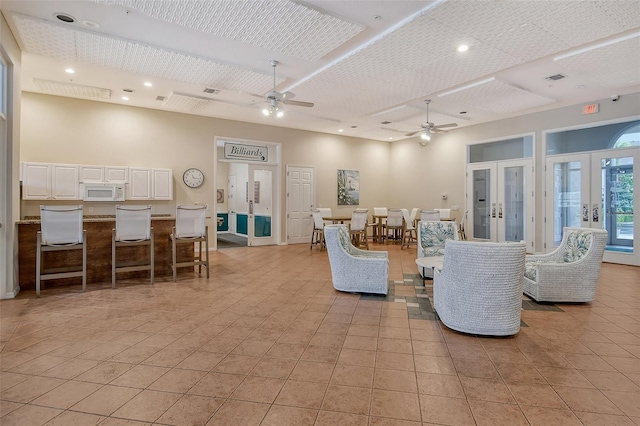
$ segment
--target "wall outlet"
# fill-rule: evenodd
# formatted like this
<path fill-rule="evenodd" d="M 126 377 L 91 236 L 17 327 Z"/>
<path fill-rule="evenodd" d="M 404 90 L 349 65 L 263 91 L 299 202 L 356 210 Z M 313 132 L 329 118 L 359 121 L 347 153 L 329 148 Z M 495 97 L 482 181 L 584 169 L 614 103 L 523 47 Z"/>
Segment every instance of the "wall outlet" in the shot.
<path fill-rule="evenodd" d="M 451 205 L 451 210 L 454 211 L 459 211 L 459 206 L 455 205 L 454 205 L 452 207 Z"/>

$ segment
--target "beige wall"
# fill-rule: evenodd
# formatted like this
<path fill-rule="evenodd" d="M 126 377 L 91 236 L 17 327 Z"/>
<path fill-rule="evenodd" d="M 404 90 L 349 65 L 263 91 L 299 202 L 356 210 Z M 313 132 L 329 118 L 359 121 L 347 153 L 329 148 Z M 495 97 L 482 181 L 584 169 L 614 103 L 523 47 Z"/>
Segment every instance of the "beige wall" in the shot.
<path fill-rule="evenodd" d="M 21 58 L 21 51 L 3 16 L 0 13 L 0 48 L 3 57 L 8 64 L 8 81 L 9 87 L 7 111 L 7 138 L 2 140 L 0 147 L 0 188 L 2 199 L 0 203 L 0 220 L 2 224 L 0 231 L 0 298 L 14 297 L 18 290 L 18 269 L 17 265 L 18 257 L 17 228 L 14 222 L 20 218 L 19 188 L 20 123 L 21 109 L 21 84 L 20 80 Z"/>
<path fill-rule="evenodd" d="M 391 147 L 389 143 L 268 126 L 162 111 L 24 92 L 22 109 L 23 113 L 20 161 L 105 165 L 117 165 L 172 168 L 174 173 L 174 203 L 152 201 L 156 212 L 173 212 L 176 203 L 206 202 L 211 206 L 216 205 L 216 188 L 226 188 L 226 182 L 216 182 L 217 166 L 214 160 L 215 137 L 281 143 L 282 190 L 284 194 L 286 164 L 316 166 L 316 205 L 331 207 L 340 213 L 350 213 L 354 207 L 337 207 L 336 181 L 338 168 L 360 170 L 361 186 L 361 206 L 370 208 L 376 205 L 386 205 L 388 200 L 389 155 Z M 198 167 L 205 173 L 205 182 L 200 188 L 188 189 L 182 182 L 182 172 L 189 167 Z M 38 215 L 39 201 L 22 201 L 22 215 Z M 113 205 L 93 202 L 94 214 L 112 214 Z M 281 241 L 286 241 L 285 202 L 284 196 L 280 206 L 281 228 Z"/>

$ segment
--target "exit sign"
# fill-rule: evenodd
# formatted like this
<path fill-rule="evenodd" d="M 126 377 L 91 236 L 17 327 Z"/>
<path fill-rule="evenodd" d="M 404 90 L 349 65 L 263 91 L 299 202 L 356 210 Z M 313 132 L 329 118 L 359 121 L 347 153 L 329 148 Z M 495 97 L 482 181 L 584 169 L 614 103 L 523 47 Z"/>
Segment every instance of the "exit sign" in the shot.
<path fill-rule="evenodd" d="M 595 103 L 597 104 L 591 104 L 583 106 L 583 115 L 598 113 L 599 109 L 599 104 Z"/>

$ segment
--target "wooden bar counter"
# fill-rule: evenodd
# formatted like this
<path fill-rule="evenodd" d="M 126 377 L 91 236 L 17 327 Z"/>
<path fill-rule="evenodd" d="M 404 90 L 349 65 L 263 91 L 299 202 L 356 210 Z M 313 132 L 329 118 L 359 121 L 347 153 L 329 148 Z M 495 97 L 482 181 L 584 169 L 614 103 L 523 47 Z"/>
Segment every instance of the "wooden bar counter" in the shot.
<path fill-rule="evenodd" d="M 112 230 L 115 226 L 115 216 L 85 216 L 83 222 L 83 228 L 86 232 L 87 244 L 87 282 L 88 286 L 92 283 L 111 283 L 111 256 Z M 41 229 L 39 218 L 29 219 L 18 221 L 19 265 L 19 284 L 22 291 L 35 289 L 36 250 L 36 234 Z M 150 223 L 153 228 L 155 248 L 154 252 L 155 262 L 154 273 L 156 277 L 171 276 L 171 271 L 169 267 L 169 236 L 175 223 L 175 217 L 170 215 L 153 215 Z M 52 268 L 63 266 L 81 265 L 81 250 L 44 253 L 45 268 Z M 118 261 L 126 259 L 148 259 L 148 247 L 126 247 L 118 249 Z M 81 278 L 68 278 L 64 279 L 46 281 L 44 288 L 81 283 Z M 149 271 L 124 272 L 117 275 L 117 280 L 132 278 L 148 279 Z M 178 246 L 178 259 L 193 257 L 193 245 L 182 244 Z M 181 272 L 194 270 L 188 267 L 178 269 Z"/>

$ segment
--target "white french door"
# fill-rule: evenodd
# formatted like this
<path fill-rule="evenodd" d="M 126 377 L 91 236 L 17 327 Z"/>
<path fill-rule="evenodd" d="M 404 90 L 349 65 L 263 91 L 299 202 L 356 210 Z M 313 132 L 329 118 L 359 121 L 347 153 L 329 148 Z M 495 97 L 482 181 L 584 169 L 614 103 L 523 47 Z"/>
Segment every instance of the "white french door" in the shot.
<path fill-rule="evenodd" d="M 293 166 L 287 166 L 287 244 L 309 243 L 313 229 L 313 222 L 311 213 L 311 209 L 315 201 L 315 167 Z"/>
<path fill-rule="evenodd" d="M 469 210 L 468 221 L 465 227 L 468 238 L 473 240 L 496 241 L 526 241 L 528 251 L 533 252 L 533 167 L 531 159 L 514 160 L 468 164 L 467 169 L 467 205 Z"/>
<path fill-rule="evenodd" d="M 277 222 L 275 197 L 277 167 L 271 166 L 257 165 L 249 164 L 248 169 L 248 221 L 247 225 L 248 233 L 248 246 L 273 245 L 277 243 L 275 226 Z"/>
<path fill-rule="evenodd" d="M 608 238 L 603 261 L 634 265 L 640 265 L 640 253 L 634 242 L 640 228 L 638 216 L 640 201 L 634 194 L 634 169 L 640 162 L 640 149 L 636 148 L 597 151 L 590 153 L 554 156 L 546 158 L 545 190 L 546 213 L 545 250 L 550 252 L 561 243 L 563 227 L 588 227 L 608 230 Z"/>

